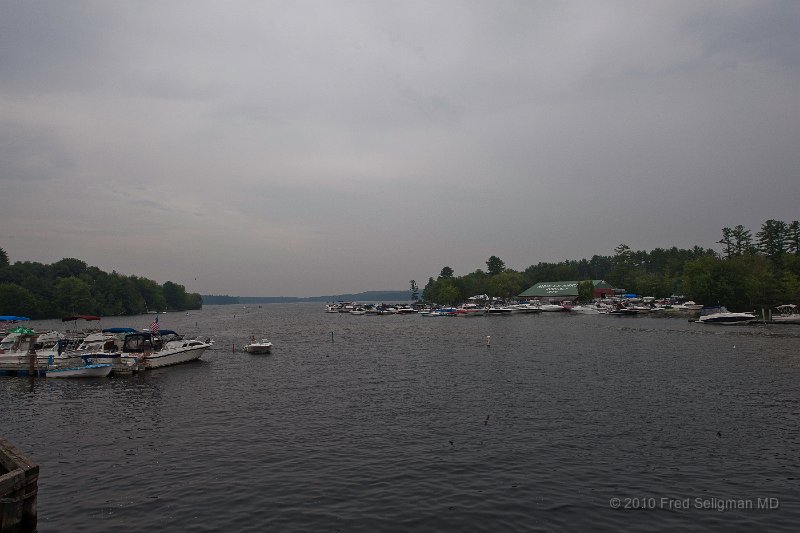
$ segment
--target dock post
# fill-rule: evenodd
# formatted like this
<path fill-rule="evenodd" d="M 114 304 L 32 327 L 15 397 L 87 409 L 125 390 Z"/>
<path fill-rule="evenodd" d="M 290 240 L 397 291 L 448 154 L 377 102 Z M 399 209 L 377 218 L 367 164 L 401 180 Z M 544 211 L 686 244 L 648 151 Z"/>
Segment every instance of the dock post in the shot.
<path fill-rule="evenodd" d="M 36 358 L 35 341 L 35 337 L 30 337 L 30 342 L 28 350 L 29 364 L 29 376 L 36 376 L 37 371 Z"/>

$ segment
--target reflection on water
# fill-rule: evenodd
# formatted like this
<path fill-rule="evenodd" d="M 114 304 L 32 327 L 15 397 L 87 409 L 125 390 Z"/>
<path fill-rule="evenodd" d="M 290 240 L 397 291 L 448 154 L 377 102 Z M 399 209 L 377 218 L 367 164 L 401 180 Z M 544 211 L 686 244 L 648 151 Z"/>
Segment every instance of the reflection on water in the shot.
<path fill-rule="evenodd" d="M 753 529 L 792 530 L 800 516 L 797 500 L 800 327 L 714 327 L 672 318 L 546 315 L 464 318 L 325 314 L 321 305 L 295 304 L 256 307 L 212 306 L 198 312 L 160 315 L 162 327 L 215 340 L 215 348 L 196 362 L 123 377 L 89 380 L 37 380 L 32 389 L 26 378 L 0 378 L 0 432 L 40 463 L 39 531 L 172 530 L 484 530 Z M 750 499 L 779 497 L 780 510 L 663 509 L 660 498 Z M 254 356 L 239 351 L 252 335 L 269 338 L 275 345 L 272 356 Z M 103 327 L 147 327 L 151 317 L 103 318 Z M 624 509 L 636 497 L 656 508 Z M 36 329 L 59 328 L 61 323 L 39 322 Z M 612 498 L 621 498 L 622 509 L 613 509 Z"/>

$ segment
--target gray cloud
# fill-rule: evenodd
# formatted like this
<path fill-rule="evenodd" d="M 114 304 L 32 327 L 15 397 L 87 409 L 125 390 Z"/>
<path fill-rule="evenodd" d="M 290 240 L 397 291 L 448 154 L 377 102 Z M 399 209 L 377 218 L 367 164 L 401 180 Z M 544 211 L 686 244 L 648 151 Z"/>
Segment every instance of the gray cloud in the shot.
<path fill-rule="evenodd" d="M 741 223 L 755 230 L 766 218 L 797 220 L 798 174 L 798 8 L 795 2 L 379 2 L 4 2 L 0 28 L 0 209 L 4 230 L 0 244 L 14 260 L 54 261 L 72 255 L 105 269 L 183 283 L 191 290 L 205 293 L 306 295 L 406 287 L 410 278 L 422 282 L 448 264 L 460 275 L 481 267 L 492 254 L 518 270 L 537 262 L 609 254 L 620 241 L 644 250 L 659 246 L 714 246 L 722 227 Z"/>

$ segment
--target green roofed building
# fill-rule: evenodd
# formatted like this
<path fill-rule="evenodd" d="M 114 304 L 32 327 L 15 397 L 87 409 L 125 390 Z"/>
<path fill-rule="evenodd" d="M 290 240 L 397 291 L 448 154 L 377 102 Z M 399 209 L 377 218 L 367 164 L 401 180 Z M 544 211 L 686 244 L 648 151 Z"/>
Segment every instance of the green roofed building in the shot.
<path fill-rule="evenodd" d="M 578 289 L 579 281 L 556 281 L 554 282 L 540 282 L 518 295 L 519 298 L 530 300 L 535 299 L 570 300 L 578 298 Z M 592 280 L 594 287 L 593 294 L 594 298 L 602 298 L 614 296 L 615 291 L 613 287 L 603 280 Z"/>

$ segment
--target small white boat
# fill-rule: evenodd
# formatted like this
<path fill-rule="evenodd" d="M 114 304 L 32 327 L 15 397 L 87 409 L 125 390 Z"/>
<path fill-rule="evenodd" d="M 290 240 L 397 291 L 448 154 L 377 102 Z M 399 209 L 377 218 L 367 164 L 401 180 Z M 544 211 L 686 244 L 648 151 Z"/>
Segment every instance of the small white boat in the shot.
<path fill-rule="evenodd" d="M 566 311 L 565 307 L 563 305 L 553 304 L 542 304 L 539 309 L 543 312 L 561 312 Z"/>
<path fill-rule="evenodd" d="M 530 303 L 519 303 L 508 306 L 511 307 L 514 313 L 526 313 L 524 314 L 533 313 L 537 313 L 541 312 L 541 308 L 539 305 L 535 305 Z"/>
<path fill-rule="evenodd" d="M 90 364 L 82 366 L 56 367 L 48 368 L 46 372 L 46 377 L 51 378 L 75 378 L 98 377 L 106 377 L 110 374 L 113 365 L 109 364 Z"/>
<path fill-rule="evenodd" d="M 593 305 L 577 305 L 570 308 L 568 312 L 575 314 L 601 314 L 606 311 L 597 306 Z"/>
<path fill-rule="evenodd" d="M 702 310 L 701 316 L 695 321 L 699 323 L 719 324 L 726 325 L 747 323 L 757 318 L 754 314 L 745 312 L 730 312 L 723 306 L 716 306 L 712 307 L 707 307 Z"/>
<path fill-rule="evenodd" d="M 247 353 L 254 354 L 267 354 L 271 353 L 273 345 L 268 339 L 262 339 L 258 341 L 252 338 L 250 343 L 243 348 Z"/>
<path fill-rule="evenodd" d="M 688 312 L 698 311 L 702 310 L 704 306 L 702 304 L 698 304 L 691 300 L 680 304 L 673 305 L 670 310 L 677 311 L 690 311 Z"/>

